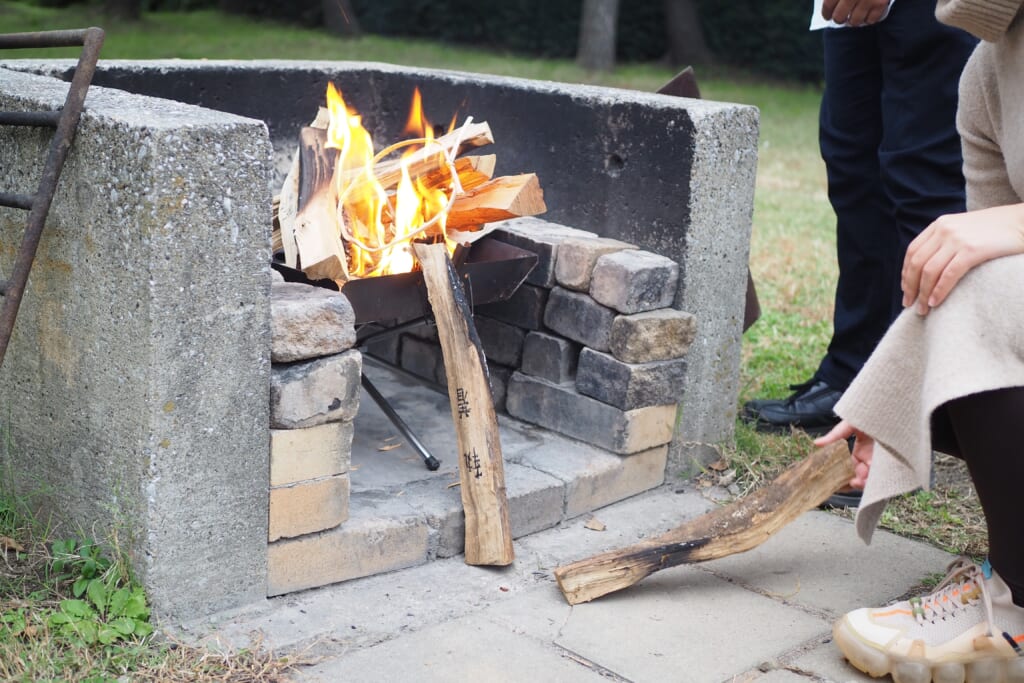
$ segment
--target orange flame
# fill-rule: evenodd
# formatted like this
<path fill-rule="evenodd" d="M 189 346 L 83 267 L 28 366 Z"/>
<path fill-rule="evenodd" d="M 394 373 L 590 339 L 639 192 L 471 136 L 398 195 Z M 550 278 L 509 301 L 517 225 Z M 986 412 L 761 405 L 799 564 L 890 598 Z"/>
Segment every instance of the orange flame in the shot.
<path fill-rule="evenodd" d="M 445 151 L 434 143 L 433 126 L 424 118 L 419 90 L 415 90 L 406 130 L 417 139 L 393 145 L 375 156 L 372 138 L 363 126 L 359 114 L 346 104 L 341 94 L 333 84 L 328 84 L 326 97 L 330 117 L 327 146 L 339 150 L 333 178 L 338 204 L 337 211 L 338 227 L 348 247 L 350 277 L 364 277 L 409 272 L 416 266 L 410 239 L 423 239 L 422 234 L 444 237 L 451 251 L 455 245 L 445 236 L 445 221 L 451 198 L 450 191 L 429 187 L 419 178 L 413 178 L 410 166 L 416 158 L 430 160 L 430 146 L 438 148 L 436 165 L 449 166 Z M 376 165 L 386 153 L 407 146 L 400 163 L 400 178 L 392 195 L 380 182 L 375 172 Z"/>

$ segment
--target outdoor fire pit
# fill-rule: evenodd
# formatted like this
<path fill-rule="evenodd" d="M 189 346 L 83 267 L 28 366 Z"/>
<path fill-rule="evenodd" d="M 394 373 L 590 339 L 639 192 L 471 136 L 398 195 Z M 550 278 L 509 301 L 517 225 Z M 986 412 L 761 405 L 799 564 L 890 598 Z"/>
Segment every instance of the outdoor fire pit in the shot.
<path fill-rule="evenodd" d="M 757 113 L 750 107 L 633 92 L 360 63 L 318 62 L 101 62 L 57 193 L 0 377 L 5 397 L 3 425 L 10 437 L 0 462 L 42 505 L 100 538 L 116 526 L 161 618 L 191 618 L 296 590 L 460 552 L 458 492 L 450 490 L 455 453 L 438 452 L 443 468 L 430 473 L 414 452 L 381 448 L 391 424 L 366 403 L 332 421 L 273 427 L 272 378 L 316 364 L 342 363 L 357 387 L 364 368 L 434 452 L 453 440 L 446 398 L 408 379 L 409 373 L 441 380 L 434 330 L 421 324 L 365 347 L 353 334 L 352 347 L 325 357 L 271 363 L 271 205 L 291 162 L 298 133 L 319 107 L 327 81 L 336 82 L 379 140 L 398 139 L 414 86 L 437 121 L 458 111 L 488 122 L 495 133 L 500 175 L 535 172 L 543 184 L 546 215 L 512 221 L 479 243 L 464 264 L 477 301 L 472 313 L 487 352 L 496 404 L 517 420 L 501 417 L 514 534 L 529 533 L 651 486 L 708 458 L 732 437 L 757 143 Z M 586 335 L 619 318 L 642 322 L 676 311 L 693 316 L 697 332 L 686 358 L 678 405 L 639 405 L 635 394 L 613 392 L 621 365 L 606 342 Z M 560 246 L 612 254 L 607 271 L 632 273 L 664 258 L 676 268 L 673 289 L 657 311 L 632 311 L 624 293 L 574 289 L 557 276 Z M 324 429 L 352 444 L 351 459 L 322 476 L 271 483 L 271 438 L 303 438 Z M 70 62 L 0 61 L 0 108 L 52 109 L 63 101 Z M 418 284 L 356 281 L 346 285 L 354 326 L 379 330 L 423 315 Z M 335 527 L 275 536 L 274 498 L 326 483 L 351 499 Z M 0 185 L 17 190 L 35 181 L 40 136 L 31 130 L 0 130 Z M 543 346 L 557 361 L 569 348 L 602 379 L 588 387 L 529 365 L 526 352 Z M 9 246 L 20 217 L 0 208 L 0 268 L 9 269 Z M 519 268 L 524 258 L 538 262 L 528 275 L 500 278 L 502 268 Z M 664 422 L 666 441 L 643 441 Z M 395 552 L 378 562 L 360 547 Z M 507 340 L 515 340 L 519 352 L 502 356 Z M 658 419 L 630 417 L 656 407 Z M 444 497 L 417 497 L 428 488 Z"/>

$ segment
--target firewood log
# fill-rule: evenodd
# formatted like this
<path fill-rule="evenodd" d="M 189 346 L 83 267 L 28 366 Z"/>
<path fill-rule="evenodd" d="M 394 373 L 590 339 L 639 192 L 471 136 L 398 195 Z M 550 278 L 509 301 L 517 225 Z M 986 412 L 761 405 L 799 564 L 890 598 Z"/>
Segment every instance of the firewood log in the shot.
<path fill-rule="evenodd" d="M 805 512 L 821 504 L 833 493 L 847 485 L 854 473 L 852 460 L 846 441 L 840 441 L 817 451 L 789 467 L 770 484 L 741 499 L 688 522 L 663 534 L 625 548 L 604 553 L 557 568 L 554 573 L 563 595 L 570 604 L 579 604 L 628 587 L 657 571 L 682 564 L 710 560 L 749 550 L 759 545 L 784 526 Z"/>
<path fill-rule="evenodd" d="M 514 558 L 502 455 L 497 424 L 481 342 L 475 328 L 466 295 L 448 256 L 446 244 L 413 243 L 413 247 L 421 266 L 430 304 L 436 320 L 448 382 L 449 397 L 459 450 L 460 488 L 465 516 L 465 563 L 473 565 L 509 565 Z"/>
<path fill-rule="evenodd" d="M 512 176 L 502 176 L 485 183 L 456 199 L 448 216 L 446 226 L 451 229 L 464 230 L 471 226 L 503 220 L 515 217 L 536 215 L 546 211 L 542 190 L 535 173 Z"/>

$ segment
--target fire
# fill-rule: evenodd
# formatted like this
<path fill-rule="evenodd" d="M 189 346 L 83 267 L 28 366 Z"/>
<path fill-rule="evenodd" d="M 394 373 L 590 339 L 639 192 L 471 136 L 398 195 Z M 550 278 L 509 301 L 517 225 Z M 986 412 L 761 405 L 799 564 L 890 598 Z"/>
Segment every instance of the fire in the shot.
<path fill-rule="evenodd" d="M 347 245 L 350 277 L 366 277 L 408 272 L 416 267 L 410 240 L 433 237 L 446 240 L 451 252 L 455 245 L 445 234 L 445 219 L 459 185 L 448 152 L 434 140 L 433 127 L 423 114 L 419 89 L 415 90 L 406 130 L 414 138 L 397 143 L 375 154 L 371 134 L 363 127 L 360 115 L 345 103 L 342 95 L 333 84 L 328 84 L 326 97 L 330 120 L 327 133 L 327 147 L 339 150 L 332 180 L 337 202 L 337 221 L 339 230 Z M 409 170 L 413 164 L 426 162 L 449 170 L 451 181 L 432 187 L 423 181 L 423 174 L 414 174 Z M 399 166 L 400 178 L 392 192 L 381 183 L 379 175 L 389 162 L 381 161 L 399 150 L 403 150 Z"/>

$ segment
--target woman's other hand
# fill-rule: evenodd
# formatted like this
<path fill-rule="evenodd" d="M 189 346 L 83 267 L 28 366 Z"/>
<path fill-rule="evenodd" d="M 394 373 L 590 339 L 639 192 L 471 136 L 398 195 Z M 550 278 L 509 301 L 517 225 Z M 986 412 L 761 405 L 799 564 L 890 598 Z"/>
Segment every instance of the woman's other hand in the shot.
<path fill-rule="evenodd" d="M 1024 204 L 1016 204 L 941 216 L 924 230 L 908 247 L 901 275 L 904 307 L 916 304 L 918 313 L 922 315 L 942 303 L 957 283 L 973 268 L 987 261 L 1004 256 L 1024 253 Z"/>
<path fill-rule="evenodd" d="M 873 438 L 857 429 L 844 419 L 825 435 L 815 440 L 814 444 L 819 447 L 823 447 L 840 440 L 845 440 L 855 436 L 855 441 L 851 456 L 854 461 L 854 476 L 849 483 L 852 488 L 863 489 L 870 471 L 870 466 L 873 454 L 874 442 Z"/>

